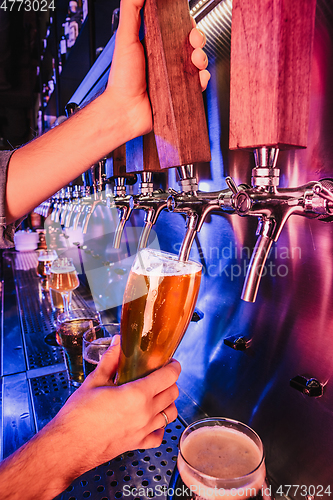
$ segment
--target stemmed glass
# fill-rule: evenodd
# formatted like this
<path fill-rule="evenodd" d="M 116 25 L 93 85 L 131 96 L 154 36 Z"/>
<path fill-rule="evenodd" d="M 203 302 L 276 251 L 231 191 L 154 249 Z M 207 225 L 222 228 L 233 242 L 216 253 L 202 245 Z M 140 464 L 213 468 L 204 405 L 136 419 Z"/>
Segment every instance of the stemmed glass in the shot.
<path fill-rule="evenodd" d="M 64 306 L 64 315 L 68 318 L 70 318 L 72 309 L 71 305 L 72 291 L 79 286 L 79 280 L 72 258 L 62 257 L 64 258 L 59 258 L 53 261 L 50 269 L 49 286 L 52 289 L 60 293 L 62 297 Z"/>
<path fill-rule="evenodd" d="M 37 274 L 41 281 L 42 289 L 47 290 L 49 289 L 48 277 L 50 273 L 50 268 L 53 261 L 57 259 L 57 254 L 55 250 L 48 249 L 46 250 L 40 250 L 38 257 Z"/>

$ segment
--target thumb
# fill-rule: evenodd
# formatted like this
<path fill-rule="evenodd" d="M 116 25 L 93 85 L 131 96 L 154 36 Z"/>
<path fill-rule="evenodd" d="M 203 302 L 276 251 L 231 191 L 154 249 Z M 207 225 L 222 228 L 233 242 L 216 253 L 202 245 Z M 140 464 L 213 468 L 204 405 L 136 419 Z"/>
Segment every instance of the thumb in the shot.
<path fill-rule="evenodd" d="M 113 379 L 117 370 L 120 352 L 120 335 L 115 335 L 112 340 L 111 344 L 107 351 L 105 352 L 93 373 L 94 374 L 93 381 L 93 386 L 100 386 L 109 385 L 113 383 Z"/>

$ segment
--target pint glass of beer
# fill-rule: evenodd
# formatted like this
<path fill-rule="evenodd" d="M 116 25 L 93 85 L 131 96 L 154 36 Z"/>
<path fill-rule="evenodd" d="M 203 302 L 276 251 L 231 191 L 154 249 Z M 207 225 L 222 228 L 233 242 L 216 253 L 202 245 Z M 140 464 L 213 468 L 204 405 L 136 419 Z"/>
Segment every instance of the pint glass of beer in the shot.
<path fill-rule="evenodd" d="M 115 335 L 120 333 L 120 323 L 108 323 L 106 324 L 97 326 L 86 331 L 83 335 L 82 351 L 83 361 L 83 370 L 85 378 L 94 370 L 105 352 L 111 346 L 112 339 Z"/>
<path fill-rule="evenodd" d="M 64 307 L 64 313 L 69 319 L 71 310 L 71 297 L 72 291 L 79 286 L 79 281 L 77 273 L 72 258 L 59 258 L 53 261 L 50 270 L 49 285 L 50 289 L 54 290 L 57 292 L 61 293 L 63 301 Z"/>
<path fill-rule="evenodd" d="M 52 264 L 57 258 L 57 254 L 55 250 L 49 250 L 40 250 L 38 257 L 37 274 L 41 281 L 42 287 L 44 290 L 48 290 L 48 277 L 50 273 L 50 268 Z"/>
<path fill-rule="evenodd" d="M 184 262 L 179 261 L 176 255 L 151 249 L 143 249 L 137 254 L 129 275 L 124 294 L 121 318 L 121 350 L 116 381 L 119 385 L 142 377 L 163 366 L 170 360 L 179 344 L 190 322 L 198 295 L 201 277 L 202 266 L 198 263 L 192 261 Z"/>
<path fill-rule="evenodd" d="M 57 319 L 56 336 L 56 340 L 59 346 L 63 347 L 67 369 L 71 385 L 75 387 L 80 386 L 84 379 L 83 369 L 82 346 L 82 342 L 83 334 L 89 329 L 98 328 L 100 322 L 100 318 L 99 314 L 83 309 L 73 309 L 69 318 L 64 313 L 59 315 Z"/>
<path fill-rule="evenodd" d="M 180 439 L 177 465 L 180 476 L 183 482 L 188 489 L 188 498 L 207 500 L 243 500 L 253 498 L 263 498 L 267 500 L 271 498 L 271 492 L 266 479 L 266 472 L 263 445 L 259 437 L 251 428 L 244 424 L 233 420 L 222 418 L 206 418 L 191 424 L 183 432 Z"/>

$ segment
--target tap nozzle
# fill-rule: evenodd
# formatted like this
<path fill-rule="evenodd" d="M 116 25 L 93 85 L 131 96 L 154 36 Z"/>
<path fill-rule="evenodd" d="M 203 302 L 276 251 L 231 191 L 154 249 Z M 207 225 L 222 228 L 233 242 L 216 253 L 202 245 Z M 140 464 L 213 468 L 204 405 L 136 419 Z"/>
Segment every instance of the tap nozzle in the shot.
<path fill-rule="evenodd" d="M 272 245 L 274 240 L 272 236 L 276 225 L 275 219 L 265 219 L 267 220 L 259 219 L 259 229 L 260 233 L 253 251 L 244 284 L 241 296 L 242 299 L 247 302 L 255 302 L 264 267 Z"/>
<path fill-rule="evenodd" d="M 71 219 L 74 212 L 79 201 L 80 193 L 79 187 L 78 185 L 74 185 L 72 189 L 71 197 L 65 218 L 64 223 L 65 228 L 69 228 L 71 224 Z"/>
<path fill-rule="evenodd" d="M 119 208 L 119 220 L 115 233 L 114 237 L 113 246 L 115 249 L 119 249 L 122 236 L 126 222 L 128 221 L 132 212 L 133 206 L 132 196 L 131 198 L 130 196 L 128 200 L 124 200 L 123 205 L 120 209 L 118 205 L 117 208 Z"/>
<path fill-rule="evenodd" d="M 186 233 L 179 252 L 179 260 L 185 261 L 188 260 L 189 255 L 196 233 L 200 231 L 206 216 L 211 212 L 215 211 L 220 212 L 220 211 L 235 212 L 232 203 L 232 192 L 228 189 L 217 192 L 198 192 L 195 194 L 177 193 L 170 189 L 170 194 L 167 200 L 167 209 L 171 212 L 182 213 L 187 216 L 186 225 Z"/>

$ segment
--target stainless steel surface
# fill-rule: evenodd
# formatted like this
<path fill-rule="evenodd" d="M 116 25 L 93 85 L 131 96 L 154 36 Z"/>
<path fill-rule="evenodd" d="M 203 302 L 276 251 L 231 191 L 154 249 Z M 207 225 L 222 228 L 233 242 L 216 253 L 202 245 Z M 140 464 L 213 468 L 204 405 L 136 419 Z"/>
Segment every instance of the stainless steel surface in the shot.
<path fill-rule="evenodd" d="M 26 372 L 6 376 L 2 378 L 2 391 L 3 395 L 2 418 L 2 440 L 3 444 L 2 448 L 3 458 L 5 458 L 31 438 L 36 433 L 36 426 L 34 416 L 31 405 L 31 400 L 28 388 L 28 384 Z"/>

